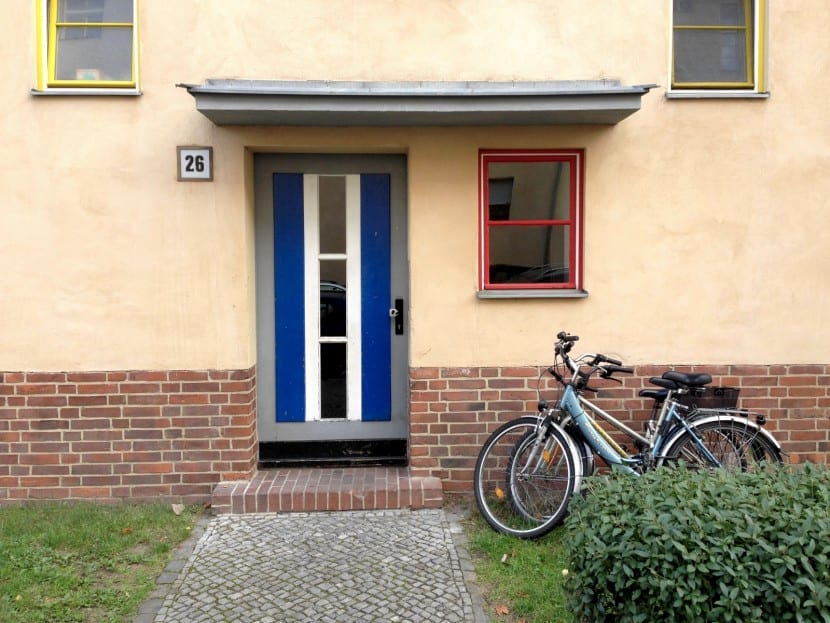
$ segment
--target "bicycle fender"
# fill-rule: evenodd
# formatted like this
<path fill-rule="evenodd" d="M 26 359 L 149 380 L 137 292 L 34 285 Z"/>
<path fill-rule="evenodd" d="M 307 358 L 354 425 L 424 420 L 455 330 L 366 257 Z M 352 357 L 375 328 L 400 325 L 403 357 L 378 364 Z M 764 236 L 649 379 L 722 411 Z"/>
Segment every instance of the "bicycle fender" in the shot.
<path fill-rule="evenodd" d="M 571 415 L 563 411 L 563 414 L 557 422 L 566 432 L 570 434 L 577 448 L 580 452 L 580 456 L 584 458 L 588 465 L 587 473 L 583 468 L 583 477 L 591 476 L 595 470 L 595 460 L 593 450 L 585 439 Z M 567 425 L 571 425 L 573 431 L 572 433 Z"/>
<path fill-rule="evenodd" d="M 582 462 L 582 456 L 575 440 L 564 428 L 554 421 L 550 421 L 549 426 L 557 431 L 567 443 L 569 451 L 573 460 L 575 472 L 574 491 L 575 494 L 580 491 L 584 476 Z"/>

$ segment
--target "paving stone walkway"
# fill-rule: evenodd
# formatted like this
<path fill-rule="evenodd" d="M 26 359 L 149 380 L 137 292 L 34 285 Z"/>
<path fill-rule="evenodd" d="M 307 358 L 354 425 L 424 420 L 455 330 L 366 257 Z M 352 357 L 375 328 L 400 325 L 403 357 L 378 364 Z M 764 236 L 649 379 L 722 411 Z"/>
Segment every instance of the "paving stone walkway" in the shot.
<path fill-rule="evenodd" d="M 142 607 L 135 623 L 268 623 L 297 622 L 348 623 L 487 623 L 457 515 L 443 509 L 275 514 L 225 515 L 211 518 L 193 538 L 192 551 L 186 549 L 159 579 L 157 591 Z"/>

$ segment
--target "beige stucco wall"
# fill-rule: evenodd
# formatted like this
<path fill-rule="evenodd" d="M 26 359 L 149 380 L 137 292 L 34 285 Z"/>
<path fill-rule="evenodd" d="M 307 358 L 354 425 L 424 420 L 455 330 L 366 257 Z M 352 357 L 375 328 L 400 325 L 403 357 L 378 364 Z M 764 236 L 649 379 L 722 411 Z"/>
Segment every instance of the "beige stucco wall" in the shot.
<path fill-rule="evenodd" d="M 35 1 L 18 0 L 0 5 L 0 58 L 10 59 L 0 89 L 5 112 L 0 118 L 0 258 L 0 370 L 247 367 L 256 361 L 254 294 L 252 154 L 257 151 L 391 152 L 408 154 L 412 366 L 541 363 L 550 359 L 553 334 L 563 328 L 583 335 L 586 348 L 615 352 L 630 362 L 783 363 L 827 362 L 830 255 L 824 240 L 830 182 L 830 116 L 826 115 L 829 17 L 821 0 L 769 4 L 769 100 L 666 100 L 669 0 L 636 1 L 312 0 L 141 0 L 141 97 L 37 97 L 29 94 L 36 81 Z M 450 129 L 218 128 L 196 112 L 192 97 L 174 85 L 224 77 L 295 79 L 432 80 L 528 80 L 620 78 L 625 84 L 658 83 L 635 115 L 614 127 L 480 128 Z M 477 150 L 482 147 L 585 148 L 585 286 L 590 296 L 580 300 L 479 300 L 477 296 Z M 176 145 L 213 145 L 216 180 L 211 183 L 176 182 Z"/>

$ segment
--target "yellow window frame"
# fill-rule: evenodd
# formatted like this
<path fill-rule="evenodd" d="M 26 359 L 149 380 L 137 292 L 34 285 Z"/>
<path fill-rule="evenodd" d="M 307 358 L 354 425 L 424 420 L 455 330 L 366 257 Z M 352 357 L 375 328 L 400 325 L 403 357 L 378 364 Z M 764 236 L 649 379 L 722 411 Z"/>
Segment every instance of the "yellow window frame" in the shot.
<path fill-rule="evenodd" d="M 133 0 L 133 22 L 58 22 L 59 6 L 63 0 L 38 0 L 37 7 L 38 33 L 38 88 L 66 88 L 101 89 L 114 88 L 118 89 L 137 88 L 138 64 L 138 22 L 139 0 Z M 132 80 L 68 80 L 56 78 L 57 28 L 74 28 L 129 28 L 132 32 L 131 67 Z"/>
<path fill-rule="evenodd" d="M 744 25 L 713 25 L 709 24 L 693 25 L 678 25 L 672 22 L 672 33 L 685 30 L 692 31 L 743 31 L 745 35 L 745 51 L 746 81 L 730 82 L 707 81 L 703 82 L 679 82 L 674 79 L 676 61 L 674 45 L 672 41 L 672 61 L 671 70 L 672 76 L 671 87 L 677 89 L 754 89 L 758 91 L 763 90 L 764 67 L 763 62 L 765 56 L 764 45 L 765 21 L 764 0 L 741 0 L 743 4 L 744 16 Z"/>

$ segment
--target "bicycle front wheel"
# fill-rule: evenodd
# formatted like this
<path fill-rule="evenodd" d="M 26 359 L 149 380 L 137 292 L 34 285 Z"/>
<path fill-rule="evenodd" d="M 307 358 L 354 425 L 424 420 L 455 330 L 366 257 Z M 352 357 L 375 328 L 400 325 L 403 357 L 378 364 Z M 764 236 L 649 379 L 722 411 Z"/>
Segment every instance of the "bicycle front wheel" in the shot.
<path fill-rule="evenodd" d="M 524 538 L 537 538 L 549 532 L 564 520 L 569 502 L 581 476 L 572 442 L 562 430 L 552 425 L 546 425 L 540 432 L 538 417 L 526 416 L 504 424 L 493 433 L 482 448 L 477 460 L 474 475 L 474 488 L 476 503 L 481 514 L 491 527 L 500 532 Z"/>

